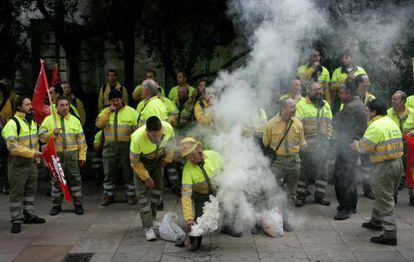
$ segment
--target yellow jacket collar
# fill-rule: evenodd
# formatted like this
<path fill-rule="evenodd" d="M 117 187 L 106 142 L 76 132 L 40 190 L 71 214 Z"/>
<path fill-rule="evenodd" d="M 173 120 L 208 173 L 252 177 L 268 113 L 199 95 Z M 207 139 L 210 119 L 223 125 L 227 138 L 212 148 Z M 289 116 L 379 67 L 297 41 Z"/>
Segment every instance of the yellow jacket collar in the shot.
<path fill-rule="evenodd" d="M 69 112 L 64 118 L 64 119 L 69 120 L 69 119 L 71 115 Z M 58 117 L 61 118 L 63 117 L 61 115 L 57 113 Z"/>
<path fill-rule="evenodd" d="M 17 117 L 22 118 L 20 119 L 25 119 L 26 114 L 23 112 L 16 112 L 15 115 Z"/>
<path fill-rule="evenodd" d="M 368 122 L 368 126 L 369 125 L 383 117 L 385 116 L 379 115 L 377 116 L 376 116 Z"/>

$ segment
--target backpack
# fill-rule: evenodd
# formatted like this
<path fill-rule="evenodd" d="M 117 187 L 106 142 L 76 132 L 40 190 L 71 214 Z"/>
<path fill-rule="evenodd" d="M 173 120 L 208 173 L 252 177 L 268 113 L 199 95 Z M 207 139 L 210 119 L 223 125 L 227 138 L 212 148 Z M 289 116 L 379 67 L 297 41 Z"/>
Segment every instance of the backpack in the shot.
<path fill-rule="evenodd" d="M 0 135 L 0 158 L 3 158 L 8 157 L 9 153 L 8 148 L 7 150 L 7 145 L 6 141 L 2 135 Z M 20 134 L 20 131 L 21 127 L 19 122 L 14 116 L 10 119 L 13 120 L 16 124 L 17 132 L 17 136 L 21 135 Z M 1 131 L 3 128 L 2 126 Z"/>

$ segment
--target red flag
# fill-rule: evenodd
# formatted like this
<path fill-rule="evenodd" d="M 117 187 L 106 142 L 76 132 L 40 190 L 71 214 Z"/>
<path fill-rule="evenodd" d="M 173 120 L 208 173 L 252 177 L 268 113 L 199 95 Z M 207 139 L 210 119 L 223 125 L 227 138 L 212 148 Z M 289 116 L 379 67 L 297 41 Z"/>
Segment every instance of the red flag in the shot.
<path fill-rule="evenodd" d="M 53 69 L 53 73 L 51 81 L 51 86 L 53 86 L 60 85 L 61 83 L 61 78 L 60 76 L 58 67 L 56 63 L 55 62 Z"/>
<path fill-rule="evenodd" d="M 48 166 L 52 174 L 59 182 L 60 188 L 64 195 L 64 197 L 67 202 L 71 202 L 72 200 L 70 193 L 64 174 L 58 155 L 57 155 L 55 146 L 54 139 L 50 139 L 42 155 Z"/>
<path fill-rule="evenodd" d="M 46 72 L 45 71 L 45 66 L 43 60 L 41 63 L 41 67 L 40 71 L 34 91 L 32 102 L 32 106 L 35 113 L 35 121 L 40 125 L 45 117 L 49 115 L 50 115 L 50 111 L 49 106 L 44 104 L 45 95 L 46 95 L 48 89 L 49 89 Z"/>
<path fill-rule="evenodd" d="M 407 158 L 406 177 L 406 181 L 408 188 L 414 188 L 414 175 L 413 171 L 414 165 L 414 137 L 408 134 L 403 134 L 403 136 L 407 143 Z"/>

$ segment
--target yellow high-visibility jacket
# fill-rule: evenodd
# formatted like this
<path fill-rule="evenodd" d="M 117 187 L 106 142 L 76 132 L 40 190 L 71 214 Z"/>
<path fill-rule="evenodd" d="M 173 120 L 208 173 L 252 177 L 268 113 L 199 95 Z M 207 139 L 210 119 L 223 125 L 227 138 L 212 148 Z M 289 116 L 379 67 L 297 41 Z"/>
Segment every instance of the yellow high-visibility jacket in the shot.
<path fill-rule="evenodd" d="M 392 107 L 387 110 L 387 116 L 395 122 L 400 129 L 401 132 L 404 133 L 412 131 L 414 128 L 414 113 L 413 109 L 406 107 L 404 112 L 400 113 L 395 112 Z"/>
<path fill-rule="evenodd" d="M 180 86 L 176 86 L 172 88 L 169 93 L 168 97 L 171 101 L 175 101 L 176 98 L 177 100 L 178 94 L 178 93 Z M 187 89 L 188 87 L 189 92 L 188 96 L 190 97 L 192 96 L 195 89 L 195 88 L 187 84 Z"/>
<path fill-rule="evenodd" d="M 47 143 L 50 139 L 54 139 L 57 153 L 69 151 L 78 151 L 78 160 L 86 160 L 87 146 L 81 123 L 78 119 L 69 113 L 64 117 L 57 114 L 57 126 L 55 126 L 54 119 L 52 115 L 47 116 L 44 120 L 39 129 L 39 138 L 43 143 Z M 61 133 L 57 136 L 54 135 L 53 131 L 55 127 L 60 128 Z"/>
<path fill-rule="evenodd" d="M 362 139 L 357 143 L 356 148 L 358 152 L 363 153 L 369 153 L 371 163 L 374 163 L 401 158 L 403 155 L 403 145 L 402 134 L 399 128 L 395 122 L 387 116 L 377 116 L 368 123 L 368 127 Z"/>
<path fill-rule="evenodd" d="M 203 99 L 202 101 L 197 101 L 194 108 L 194 115 L 197 122 L 201 125 L 212 125 L 214 121 L 214 115 L 209 106 L 207 102 Z"/>
<path fill-rule="evenodd" d="M 184 128 L 186 127 L 192 122 L 195 102 L 193 97 L 189 97 L 183 105 L 180 105 L 178 98 L 174 101 L 176 107 L 178 112 L 177 115 L 176 121 L 174 121 L 173 126 L 176 128 Z"/>
<path fill-rule="evenodd" d="M 167 120 L 167 110 L 164 103 L 163 102 L 158 96 L 154 96 L 146 100 L 141 101 L 138 105 L 136 109 L 136 111 L 138 115 L 138 126 L 140 127 L 144 125 L 145 125 L 147 119 L 152 116 L 156 116 L 161 120 Z"/>
<path fill-rule="evenodd" d="M 198 165 L 194 164 L 187 160 L 184 166 L 182 177 L 182 190 L 181 199 L 184 217 L 184 220 L 187 221 L 191 219 L 195 219 L 195 215 L 193 209 L 193 203 L 192 196 L 194 191 L 202 195 L 207 195 L 209 191 L 208 184 L 204 177 L 203 173 L 201 169 Z M 204 162 L 203 166 L 209 178 L 214 177 L 222 168 L 223 162 L 221 156 L 217 152 L 210 150 L 206 151 L 203 151 Z"/>
<path fill-rule="evenodd" d="M 288 133 L 277 150 L 276 155 L 283 156 L 297 155 L 300 151 L 300 148 L 306 145 L 304 134 L 303 126 L 300 120 L 294 117 L 290 120 L 292 121 L 291 127 Z M 277 146 L 280 142 L 289 125 L 290 122 L 286 122 L 282 120 L 279 114 L 278 114 L 269 121 L 266 126 L 264 131 L 262 140 L 265 147 L 270 147 L 275 151 Z"/>
<path fill-rule="evenodd" d="M 104 132 L 101 130 L 99 131 L 95 134 L 94 139 L 93 146 L 95 151 L 97 152 L 101 151 L 103 147 L 104 137 L 102 132 Z"/>
<path fill-rule="evenodd" d="M 331 90 L 335 91 L 333 92 L 338 92 L 341 86 L 342 85 L 343 85 L 348 77 L 348 72 L 342 67 L 337 67 L 339 68 L 335 69 L 332 75 L 331 82 Z M 362 67 L 356 66 L 355 65 L 351 71 L 354 75 L 355 76 L 365 74 L 367 74 L 365 70 Z"/>
<path fill-rule="evenodd" d="M 166 97 L 161 97 L 160 95 L 159 99 L 163 102 L 166 109 L 167 117 L 167 121 L 171 124 L 172 124 L 177 121 L 178 110 L 176 106 L 171 100 Z"/>
<path fill-rule="evenodd" d="M 11 119 L 8 121 L 2 131 L 2 135 L 6 142 L 10 155 L 12 156 L 28 158 L 34 158 L 35 152 L 39 150 L 37 125 L 34 120 L 29 123 L 25 118 L 25 113 L 20 112 L 16 112 L 15 117 L 18 121 L 20 125 L 20 131 L 18 135 L 17 130 L 17 126 L 15 121 Z"/>
<path fill-rule="evenodd" d="M 405 104 L 406 106 L 414 110 L 414 95 L 412 95 L 408 97 Z"/>
<path fill-rule="evenodd" d="M 121 108 L 113 112 L 110 112 L 109 108 L 105 108 L 98 116 L 96 120 L 96 126 L 104 131 L 105 142 L 129 142 L 131 135 L 137 127 L 137 123 L 138 115 L 136 111 L 131 107 L 126 105 Z"/>
<path fill-rule="evenodd" d="M 323 136 L 330 140 L 332 133 L 332 114 L 331 109 L 329 105 L 325 100 L 324 106 L 318 109 L 308 98 L 304 100 L 299 101 L 296 105 L 296 117 L 302 121 L 304 129 L 304 135 L 306 140 L 314 138 L 318 136 Z"/>
<path fill-rule="evenodd" d="M 162 125 L 163 136 L 160 143 L 156 143 L 152 141 L 147 132 L 145 125 L 139 128 L 131 135 L 130 154 L 130 159 L 131 165 L 133 169 L 141 180 L 144 181 L 149 178 L 149 174 L 142 161 L 142 159 L 153 160 L 162 158 L 165 162 L 170 163 L 173 161 L 174 150 L 175 146 L 175 134 L 173 128 L 169 123 L 165 121 L 161 121 Z"/>
<path fill-rule="evenodd" d="M 140 101 L 142 100 L 141 91 L 141 85 L 137 85 L 132 94 L 132 98 L 136 101 Z M 165 97 L 165 92 L 163 87 L 161 87 L 161 92 L 160 96 L 163 97 Z"/>
<path fill-rule="evenodd" d="M 98 107 L 99 112 L 103 110 L 104 108 L 109 106 L 110 104 L 109 98 L 109 94 L 111 90 L 109 83 L 108 83 L 103 87 L 101 87 L 99 92 Z M 125 87 L 123 86 L 118 82 L 117 81 L 115 88 L 116 89 L 122 92 L 122 98 L 123 102 L 127 105 L 129 101 L 128 93 Z"/>
<path fill-rule="evenodd" d="M 323 91 L 323 99 L 325 99 L 330 105 L 331 101 L 330 90 L 329 91 L 330 76 L 329 72 L 326 68 L 322 66 L 322 70 L 318 75 L 318 81 L 321 85 L 321 87 Z M 297 71 L 297 75 L 301 80 L 302 81 L 306 82 L 311 80 L 312 75 L 315 71 L 315 69 L 307 64 L 304 64 L 299 67 Z"/>

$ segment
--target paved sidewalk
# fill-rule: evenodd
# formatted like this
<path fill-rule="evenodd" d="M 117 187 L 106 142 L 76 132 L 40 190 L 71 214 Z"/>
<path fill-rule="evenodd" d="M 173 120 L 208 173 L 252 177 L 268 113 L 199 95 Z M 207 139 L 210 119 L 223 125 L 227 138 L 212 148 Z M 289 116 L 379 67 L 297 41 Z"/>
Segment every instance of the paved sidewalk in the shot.
<path fill-rule="evenodd" d="M 298 210 L 297 221 L 302 223 L 293 233 L 287 233 L 281 238 L 273 239 L 264 235 L 254 236 L 247 233 L 241 238 L 233 238 L 216 233 L 204 237 L 202 248 L 196 252 L 189 252 L 184 248 L 176 248 L 173 243 L 162 241 L 146 242 L 136 206 L 130 207 L 123 201 L 107 207 L 100 206 L 101 188 L 86 182 L 84 202 L 85 215 L 77 216 L 71 212 L 64 212 L 55 217 L 48 216 L 51 199 L 45 196 L 47 182 L 40 182 L 36 208 L 39 215 L 46 219 L 47 223 L 43 225 L 23 225 L 21 234 L 9 234 L 8 196 L 0 195 L 0 261 L 61 261 L 69 253 L 93 253 L 91 261 L 236 261 L 401 261 L 414 261 L 414 207 L 409 206 L 406 188 L 401 192 L 397 209 L 398 223 L 398 237 L 399 245 L 395 247 L 383 246 L 369 243 L 369 238 L 379 234 L 360 227 L 361 223 L 370 217 L 373 202 L 362 197 L 359 198 L 358 213 L 346 221 L 333 221 L 336 205 L 334 195 L 330 186 L 329 198 L 334 201 L 330 207 L 326 207 L 314 204 L 308 204 Z M 159 212 L 159 219 L 167 211 L 175 211 L 182 217 L 180 203 L 174 195 L 166 194 L 165 212 Z M 119 193 L 118 200 L 125 201 L 123 195 Z"/>

